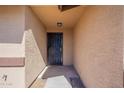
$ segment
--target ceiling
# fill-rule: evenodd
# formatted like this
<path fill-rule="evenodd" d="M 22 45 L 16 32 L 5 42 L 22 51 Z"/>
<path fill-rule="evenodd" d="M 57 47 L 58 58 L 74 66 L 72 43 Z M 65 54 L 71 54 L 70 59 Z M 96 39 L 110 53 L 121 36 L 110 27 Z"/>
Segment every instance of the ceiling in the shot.
<path fill-rule="evenodd" d="M 43 5 L 41 6 L 31 6 L 32 9 L 44 24 L 47 28 L 55 28 L 53 29 L 58 28 L 73 28 L 78 21 L 82 14 L 84 9 L 84 6 L 79 6 L 62 12 L 60 11 L 59 10 L 57 5 Z M 57 27 L 57 22 L 62 22 L 63 24 L 63 26 L 61 27 Z"/>

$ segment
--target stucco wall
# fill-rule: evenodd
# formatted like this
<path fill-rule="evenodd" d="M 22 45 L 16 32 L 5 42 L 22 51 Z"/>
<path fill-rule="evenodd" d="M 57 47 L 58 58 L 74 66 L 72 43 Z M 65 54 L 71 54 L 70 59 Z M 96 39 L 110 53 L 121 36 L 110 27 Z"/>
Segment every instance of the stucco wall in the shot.
<path fill-rule="evenodd" d="M 74 31 L 74 56 L 74 65 L 80 76 L 83 82 L 86 87 L 123 87 L 123 68 L 122 63 L 123 61 L 122 50 L 122 6 L 90 6 L 86 8 L 83 14 Z"/>
<path fill-rule="evenodd" d="M 0 6 L 0 87 L 25 87 L 25 70 L 24 66 L 25 50 L 24 52 L 25 48 L 24 41 L 25 41 L 24 32 L 24 22 L 25 24 L 24 17 L 24 9 L 26 9 L 22 6 Z M 7 79 L 5 82 L 3 78 L 1 78 L 5 75 L 7 75 Z"/>
<path fill-rule="evenodd" d="M 73 51 L 72 53 L 73 47 L 72 43 L 73 41 L 72 34 L 73 36 L 73 34 L 71 29 L 62 29 L 64 30 L 60 29 L 51 29 L 53 28 L 49 29 L 51 28 L 47 29 L 47 32 L 63 32 L 63 65 L 72 65 L 73 61 L 72 57 L 73 53 L 72 55 Z"/>
<path fill-rule="evenodd" d="M 26 56 L 25 60 L 26 74 L 26 86 L 28 87 L 32 82 L 33 81 L 35 80 L 39 73 L 43 70 L 46 65 L 45 62 L 46 64 L 46 33 L 45 28 L 38 18 L 37 17 L 33 12 L 30 7 L 25 7 L 25 29 L 26 37 L 25 35 L 26 39 L 25 44 L 26 44 L 25 49 Z"/>
<path fill-rule="evenodd" d="M 25 68 L 23 67 L 0 67 L 0 88 L 25 88 Z M 4 81 L 3 76 L 6 75 L 7 75 L 7 77 L 6 81 Z"/>
<path fill-rule="evenodd" d="M 24 26 L 25 28 L 24 24 L 25 22 L 24 17 L 25 19 L 24 10 L 25 8 L 22 6 L 0 6 L 0 59 L 1 57 L 3 61 L 4 57 L 5 59 L 10 58 L 19 58 L 19 57 L 21 58 L 25 56 L 24 53 Z M 14 66 L 13 62 L 9 62 L 7 63 L 12 63 Z M 1 60 L 0 62 L 1 64 Z"/>
<path fill-rule="evenodd" d="M 25 23 L 24 16 L 24 7 L 20 6 L 0 6 L 0 43 L 21 43 L 22 41 L 22 39 L 24 31 L 24 21 Z"/>
<path fill-rule="evenodd" d="M 124 87 L 124 6 L 123 9 L 123 21 L 122 26 L 123 28 L 122 27 L 123 35 L 123 89 Z"/>

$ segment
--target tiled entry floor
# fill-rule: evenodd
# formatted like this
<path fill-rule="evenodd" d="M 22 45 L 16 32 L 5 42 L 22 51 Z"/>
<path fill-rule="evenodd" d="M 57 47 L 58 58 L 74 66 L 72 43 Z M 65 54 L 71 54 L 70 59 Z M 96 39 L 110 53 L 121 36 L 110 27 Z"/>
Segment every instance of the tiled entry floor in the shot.
<path fill-rule="evenodd" d="M 47 66 L 44 72 L 39 75 L 39 76 L 36 80 L 31 87 L 40 88 L 47 87 L 45 85 L 48 79 L 51 78 L 57 77 L 64 76 L 67 81 L 69 81 L 67 82 L 71 84 L 70 85 L 74 88 L 84 88 L 84 86 L 81 81 L 77 73 L 73 67 L 74 66 Z M 55 81 L 58 82 L 60 81 Z"/>

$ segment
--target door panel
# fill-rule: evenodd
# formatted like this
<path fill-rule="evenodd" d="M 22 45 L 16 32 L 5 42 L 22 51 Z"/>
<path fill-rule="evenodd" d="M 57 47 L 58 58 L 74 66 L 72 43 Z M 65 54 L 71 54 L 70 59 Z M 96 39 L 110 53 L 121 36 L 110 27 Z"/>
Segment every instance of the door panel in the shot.
<path fill-rule="evenodd" d="M 48 61 L 48 65 L 61 65 L 63 64 L 62 60 L 63 62 L 62 57 L 63 43 L 63 34 L 61 33 L 47 33 L 47 47 Z"/>

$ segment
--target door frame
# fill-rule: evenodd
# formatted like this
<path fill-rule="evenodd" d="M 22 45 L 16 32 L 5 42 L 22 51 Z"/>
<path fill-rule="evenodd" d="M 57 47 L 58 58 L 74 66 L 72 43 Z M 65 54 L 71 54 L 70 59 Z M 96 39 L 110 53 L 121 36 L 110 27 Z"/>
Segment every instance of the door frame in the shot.
<path fill-rule="evenodd" d="M 48 63 L 48 34 L 51 33 L 61 33 L 62 35 L 62 53 L 61 51 L 62 55 L 61 53 L 61 59 L 62 65 L 60 66 L 63 66 L 63 43 L 64 45 L 63 40 L 63 36 L 64 38 L 63 32 L 47 32 L 47 65 L 51 65 Z"/>

